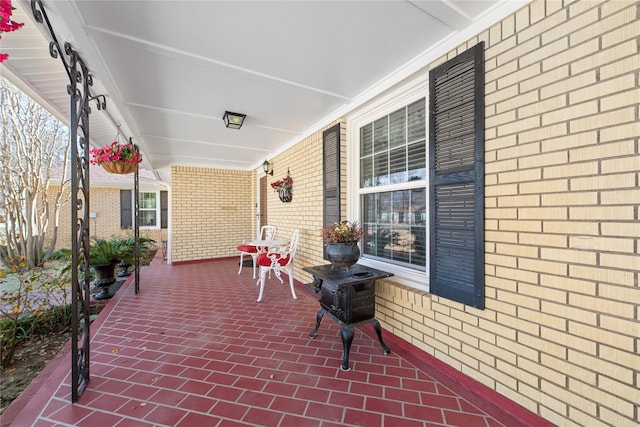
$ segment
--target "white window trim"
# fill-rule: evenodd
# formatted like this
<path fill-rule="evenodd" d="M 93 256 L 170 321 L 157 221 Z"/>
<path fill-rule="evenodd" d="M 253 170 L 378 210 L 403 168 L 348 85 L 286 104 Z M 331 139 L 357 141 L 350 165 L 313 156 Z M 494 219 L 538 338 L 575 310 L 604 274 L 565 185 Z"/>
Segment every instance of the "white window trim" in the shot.
<path fill-rule="evenodd" d="M 140 190 L 139 192 L 140 194 L 145 193 L 155 193 L 156 197 L 156 209 L 155 207 L 156 215 L 156 226 L 144 226 L 140 225 L 140 229 L 152 230 L 153 229 L 161 229 L 161 215 L 160 190 Z M 132 208 L 132 225 L 135 221 L 135 216 L 134 218 L 135 213 Z M 132 191 L 132 202 L 135 203 L 133 199 L 135 196 L 134 192 Z M 146 211 L 151 211 L 151 209 L 143 209 Z M 140 212 L 144 211 L 140 207 Z"/>
<path fill-rule="evenodd" d="M 360 195 L 367 193 L 421 187 L 423 182 L 427 195 L 426 200 L 428 213 L 429 209 L 428 183 L 429 175 L 428 148 L 429 140 L 429 100 L 428 96 L 429 76 L 426 70 L 418 76 L 398 86 L 383 96 L 378 97 L 347 116 L 347 180 L 349 184 L 347 188 L 347 219 L 361 219 Z M 415 101 L 424 97 L 426 104 L 426 158 L 427 180 L 416 183 L 394 184 L 381 187 L 366 188 L 360 189 L 360 128 Z M 403 285 L 425 291 L 429 291 L 429 224 L 426 226 L 426 260 L 425 271 L 419 271 L 391 263 L 369 258 L 364 253 L 358 262 L 363 265 L 389 272 L 394 274 L 393 281 Z"/>

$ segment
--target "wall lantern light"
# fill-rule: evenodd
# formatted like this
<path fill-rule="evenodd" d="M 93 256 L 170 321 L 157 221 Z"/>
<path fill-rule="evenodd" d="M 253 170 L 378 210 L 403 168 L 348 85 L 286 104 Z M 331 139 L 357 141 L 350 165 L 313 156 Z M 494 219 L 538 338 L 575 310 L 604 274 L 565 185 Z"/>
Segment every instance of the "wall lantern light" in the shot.
<path fill-rule="evenodd" d="M 265 159 L 262 166 L 263 166 L 263 169 L 266 175 L 271 175 L 272 177 L 274 173 L 270 163 Z"/>
<path fill-rule="evenodd" d="M 224 123 L 227 128 L 236 129 L 240 129 L 243 124 L 244 120 L 246 116 L 245 114 L 236 113 L 227 111 L 225 111 L 223 118 Z"/>

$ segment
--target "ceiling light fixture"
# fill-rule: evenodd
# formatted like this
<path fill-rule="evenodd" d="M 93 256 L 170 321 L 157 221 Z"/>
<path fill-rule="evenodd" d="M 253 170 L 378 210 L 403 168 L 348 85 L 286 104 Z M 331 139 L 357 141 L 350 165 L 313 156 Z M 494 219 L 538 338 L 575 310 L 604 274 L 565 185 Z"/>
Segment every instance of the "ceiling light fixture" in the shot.
<path fill-rule="evenodd" d="M 269 162 L 265 159 L 262 166 L 263 166 L 263 169 L 266 175 L 271 175 L 272 177 L 274 173 Z"/>
<path fill-rule="evenodd" d="M 244 120 L 246 116 L 245 114 L 236 113 L 228 111 L 225 111 L 223 118 L 224 123 L 227 128 L 236 129 L 240 129 L 243 124 Z"/>

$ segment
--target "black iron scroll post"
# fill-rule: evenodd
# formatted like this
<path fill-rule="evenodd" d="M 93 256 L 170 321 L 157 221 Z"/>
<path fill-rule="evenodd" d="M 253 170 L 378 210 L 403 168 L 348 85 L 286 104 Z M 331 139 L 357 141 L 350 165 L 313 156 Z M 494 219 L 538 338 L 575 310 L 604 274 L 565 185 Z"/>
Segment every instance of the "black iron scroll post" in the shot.
<path fill-rule="evenodd" d="M 90 92 L 93 81 L 89 71 L 77 52 L 67 42 L 62 50 L 42 4 L 41 0 L 31 0 L 32 12 L 37 22 L 46 24 L 52 39 L 49 45 L 50 55 L 54 58 L 60 58 L 68 75 L 70 83 L 66 88 L 70 98 L 71 188 L 71 196 L 72 205 L 75 209 L 71 208 L 72 284 L 72 390 L 71 394 L 73 403 L 77 402 L 88 383 L 90 378 L 89 360 L 90 350 L 90 278 L 88 265 L 90 241 L 89 216 L 90 187 L 89 162 L 89 116 L 91 112 L 89 101 L 96 101 L 98 110 L 106 108 L 106 101 L 103 95 L 93 97 Z M 82 277 L 79 277 L 79 268 L 81 261 L 84 265 Z"/>
<path fill-rule="evenodd" d="M 135 293 L 138 294 L 139 292 L 139 280 L 140 262 L 139 239 L 139 164 L 136 164 L 136 167 L 134 177 L 134 227 L 135 249 L 134 256 L 135 254 L 135 278 L 134 276 L 135 284 Z M 138 146 L 134 144 L 135 150 L 139 151 Z M 132 143 L 131 138 L 130 138 L 129 142 Z"/>

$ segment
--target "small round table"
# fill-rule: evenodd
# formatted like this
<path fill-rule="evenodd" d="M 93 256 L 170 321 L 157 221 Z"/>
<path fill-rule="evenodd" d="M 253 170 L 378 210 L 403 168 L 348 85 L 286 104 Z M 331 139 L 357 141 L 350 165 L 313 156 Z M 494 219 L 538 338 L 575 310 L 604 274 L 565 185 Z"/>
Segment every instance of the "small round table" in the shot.
<path fill-rule="evenodd" d="M 256 246 L 259 252 L 265 251 L 269 248 L 273 248 L 286 246 L 289 244 L 289 240 L 283 239 L 266 239 L 264 240 L 255 240 L 245 243 L 247 245 Z"/>

